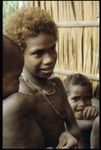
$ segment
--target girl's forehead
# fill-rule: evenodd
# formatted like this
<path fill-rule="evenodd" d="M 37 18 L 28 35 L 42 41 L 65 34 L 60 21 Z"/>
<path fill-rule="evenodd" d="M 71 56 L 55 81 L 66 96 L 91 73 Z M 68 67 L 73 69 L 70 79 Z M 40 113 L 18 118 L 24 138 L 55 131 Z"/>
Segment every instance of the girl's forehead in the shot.
<path fill-rule="evenodd" d="M 37 46 L 35 47 L 39 46 L 52 45 L 50 44 L 56 43 L 56 42 L 53 37 L 53 36 L 48 34 L 42 33 L 41 34 L 35 37 L 32 37 L 28 39 L 27 39 L 26 43 L 28 47 L 28 45 Z"/>
<path fill-rule="evenodd" d="M 53 36 L 49 35 L 40 35 L 36 37 L 32 37 L 26 41 L 26 47 L 25 51 L 28 52 L 33 52 L 39 50 L 37 51 L 42 50 L 47 50 L 51 48 L 55 47 L 56 43 L 56 42 L 53 38 Z"/>

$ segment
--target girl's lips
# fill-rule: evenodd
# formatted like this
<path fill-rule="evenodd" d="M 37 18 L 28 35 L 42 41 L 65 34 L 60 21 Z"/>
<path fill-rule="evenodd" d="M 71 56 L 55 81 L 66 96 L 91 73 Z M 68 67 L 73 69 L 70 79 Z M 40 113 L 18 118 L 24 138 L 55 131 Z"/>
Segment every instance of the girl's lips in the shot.
<path fill-rule="evenodd" d="M 53 70 L 43 70 L 40 72 L 47 74 L 49 74 L 53 72 Z"/>
<path fill-rule="evenodd" d="M 43 69 L 39 69 L 42 71 L 40 72 L 49 73 L 53 72 L 53 68 L 47 68 Z"/>

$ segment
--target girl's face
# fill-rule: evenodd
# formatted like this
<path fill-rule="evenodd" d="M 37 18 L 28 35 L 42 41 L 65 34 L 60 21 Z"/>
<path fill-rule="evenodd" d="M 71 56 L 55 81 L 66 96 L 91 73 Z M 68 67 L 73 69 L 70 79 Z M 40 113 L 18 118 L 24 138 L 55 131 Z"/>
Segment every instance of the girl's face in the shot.
<path fill-rule="evenodd" d="M 89 94 L 89 87 L 85 86 L 77 85 L 70 85 L 70 92 L 68 96 L 68 99 L 73 111 L 76 118 L 77 119 L 83 119 L 83 111 L 86 106 L 90 106 L 91 104 L 91 94 Z"/>
<path fill-rule="evenodd" d="M 24 54 L 24 59 L 25 63 L 24 66 L 26 69 L 32 76 L 37 77 L 46 78 L 50 77 L 53 72 L 54 67 L 57 59 L 57 55 L 55 47 L 56 47 L 56 41 L 54 41 L 54 39 L 52 35 L 44 34 L 46 33 L 42 33 L 36 37 L 32 37 L 27 40 L 26 43 L 26 48 Z"/>

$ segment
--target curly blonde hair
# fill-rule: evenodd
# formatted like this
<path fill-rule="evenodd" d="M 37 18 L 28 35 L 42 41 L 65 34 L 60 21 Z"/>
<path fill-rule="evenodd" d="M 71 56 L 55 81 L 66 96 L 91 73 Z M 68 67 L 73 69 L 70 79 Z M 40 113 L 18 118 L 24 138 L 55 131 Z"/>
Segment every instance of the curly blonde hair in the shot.
<path fill-rule="evenodd" d="M 26 47 L 25 42 L 29 37 L 33 37 L 37 36 L 41 33 L 45 33 L 49 34 L 53 36 L 55 41 L 57 40 L 57 36 L 58 32 L 57 31 L 57 27 L 55 23 L 51 17 L 46 11 L 39 8 L 29 7 L 21 7 L 23 8 L 19 9 L 15 12 L 7 19 L 5 20 L 3 28 L 3 34 L 5 35 L 14 41 L 23 49 Z"/>

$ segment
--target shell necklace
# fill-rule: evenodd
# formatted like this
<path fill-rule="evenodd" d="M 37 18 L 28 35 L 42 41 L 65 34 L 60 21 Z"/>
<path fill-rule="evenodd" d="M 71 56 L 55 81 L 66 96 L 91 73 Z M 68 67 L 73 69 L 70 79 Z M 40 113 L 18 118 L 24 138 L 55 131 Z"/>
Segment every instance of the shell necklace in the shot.
<path fill-rule="evenodd" d="M 33 86 L 42 94 L 45 99 L 53 109 L 58 115 L 59 117 L 60 115 L 60 118 L 64 119 L 65 117 L 65 115 L 61 115 L 61 113 L 59 113 L 59 112 L 50 101 L 47 97 L 48 96 L 50 96 L 56 93 L 56 87 L 55 83 L 54 83 L 50 81 L 48 81 L 52 84 L 53 88 L 53 91 L 49 92 L 48 92 L 44 89 L 41 88 L 37 85 L 32 83 L 29 76 L 26 75 L 28 74 L 22 73 L 21 74 L 20 79 L 24 80 L 32 90 L 33 88 Z"/>

